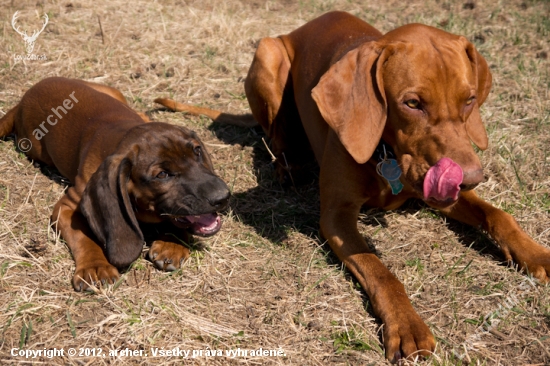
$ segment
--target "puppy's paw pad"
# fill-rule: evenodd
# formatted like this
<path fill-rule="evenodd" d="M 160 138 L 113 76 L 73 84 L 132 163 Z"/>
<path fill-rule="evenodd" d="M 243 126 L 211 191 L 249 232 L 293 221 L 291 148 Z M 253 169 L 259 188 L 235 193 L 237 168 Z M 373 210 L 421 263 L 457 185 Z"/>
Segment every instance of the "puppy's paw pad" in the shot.
<path fill-rule="evenodd" d="M 157 240 L 152 244 L 148 254 L 149 259 L 154 263 L 157 268 L 166 271 L 174 271 L 180 268 L 184 261 L 189 257 L 190 253 L 187 248 L 179 244 Z"/>
<path fill-rule="evenodd" d="M 73 286 L 76 291 L 90 291 L 94 289 L 90 286 L 93 286 L 97 288 L 103 285 L 114 284 L 119 277 L 120 276 L 118 270 L 113 266 L 107 262 L 104 263 L 94 264 L 77 268 L 73 277 Z"/>

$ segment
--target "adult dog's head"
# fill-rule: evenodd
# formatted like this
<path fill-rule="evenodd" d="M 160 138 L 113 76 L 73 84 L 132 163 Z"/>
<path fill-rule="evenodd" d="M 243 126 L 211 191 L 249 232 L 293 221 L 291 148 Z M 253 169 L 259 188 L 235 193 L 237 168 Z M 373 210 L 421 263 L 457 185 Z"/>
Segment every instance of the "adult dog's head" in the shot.
<path fill-rule="evenodd" d="M 176 226 L 197 235 L 206 236 L 212 235 L 219 231 L 222 222 L 216 212 L 226 208 L 229 200 L 230 192 L 225 183 L 215 175 L 210 158 L 204 146 L 195 133 L 185 128 L 162 123 L 148 123 L 131 128 L 117 147 L 117 151 L 104 160 L 88 182 L 80 203 L 80 210 L 87 220 L 92 230 L 100 242 L 105 245 L 105 252 L 110 263 L 118 267 L 125 267 L 138 257 L 142 249 L 144 239 L 138 222 L 153 223 L 169 220 Z"/>
<path fill-rule="evenodd" d="M 434 206 L 445 207 L 457 201 L 460 189 L 471 189 L 483 180 L 483 174 L 481 164 L 472 146 L 472 142 L 480 149 L 486 149 L 488 142 L 487 135 L 480 116 L 479 107 L 485 100 L 490 90 L 492 78 L 486 62 L 471 43 L 464 38 L 425 25 L 411 24 L 399 28 L 388 33 L 376 41 L 366 43 L 347 53 L 324 74 L 312 94 L 324 119 L 338 135 L 341 142 L 357 163 L 362 164 L 369 160 L 381 138 L 393 147 L 403 174 L 402 178 L 425 200 Z"/>

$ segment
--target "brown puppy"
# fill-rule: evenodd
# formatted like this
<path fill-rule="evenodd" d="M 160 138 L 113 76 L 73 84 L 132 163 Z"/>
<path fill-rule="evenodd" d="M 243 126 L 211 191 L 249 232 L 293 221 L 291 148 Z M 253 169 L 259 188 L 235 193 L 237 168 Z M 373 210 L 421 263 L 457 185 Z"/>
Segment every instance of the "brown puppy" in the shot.
<path fill-rule="evenodd" d="M 226 185 L 213 171 L 212 164 L 204 146 L 194 132 L 185 128 L 157 122 L 147 123 L 129 107 L 120 91 L 101 85 L 63 78 L 48 78 L 38 83 L 26 92 L 20 103 L 0 119 L 0 136 L 15 132 L 18 145 L 30 158 L 56 167 L 60 173 L 71 181 L 72 185 L 57 203 L 52 214 L 52 220 L 69 247 L 76 263 L 76 269 L 72 282 L 75 290 L 84 290 L 94 283 L 114 282 L 119 276 L 118 268 L 125 268 L 139 257 L 148 234 L 154 235 L 149 256 L 160 269 L 176 270 L 190 252 L 173 237 L 165 235 L 167 231 L 186 241 L 188 233 L 206 236 L 215 234 L 221 228 L 221 221 L 216 212 L 227 206 L 230 193 Z"/>
<path fill-rule="evenodd" d="M 330 12 L 308 23 L 287 35 L 261 39 L 246 80 L 245 91 L 253 114 L 271 139 L 272 149 L 276 157 L 296 170 L 314 155 L 320 167 L 321 232 L 337 255 L 356 277 L 369 296 L 375 312 L 384 322 L 384 340 L 387 358 L 394 360 L 404 357 L 430 354 L 435 349 L 435 340 L 430 330 L 414 310 L 401 283 L 370 250 L 357 228 L 357 218 L 362 205 L 394 210 L 410 198 L 420 198 L 453 219 L 487 230 L 500 247 L 506 259 L 514 262 L 543 282 L 548 282 L 550 274 L 550 250 L 538 244 L 522 231 L 513 217 L 479 198 L 472 189 L 483 180 L 482 167 L 471 143 L 484 150 L 489 142 L 478 108 L 485 100 L 491 88 L 491 75 L 485 60 L 465 38 L 419 24 L 405 25 L 384 35 L 358 18 L 343 12 Z M 166 99 L 156 99 L 168 108 L 219 118 L 219 113 L 198 110 Z M 286 172 L 281 164 L 278 168 L 281 176 Z"/>

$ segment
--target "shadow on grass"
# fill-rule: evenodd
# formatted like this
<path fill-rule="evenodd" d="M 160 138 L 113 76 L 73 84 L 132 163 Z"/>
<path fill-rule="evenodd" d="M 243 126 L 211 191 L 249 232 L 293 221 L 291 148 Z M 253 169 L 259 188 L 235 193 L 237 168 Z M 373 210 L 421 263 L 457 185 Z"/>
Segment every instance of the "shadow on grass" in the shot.
<path fill-rule="evenodd" d="M 309 167 L 305 184 L 296 185 L 279 183 L 275 176 L 275 167 L 270 154 L 264 144 L 262 138 L 268 143 L 267 138 L 260 127 L 248 128 L 243 128 L 212 123 L 209 128 L 221 140 L 228 144 L 253 147 L 253 169 L 258 185 L 245 191 L 233 194 L 231 205 L 233 211 L 241 221 L 252 228 L 260 235 L 279 245 L 287 238 L 290 231 L 297 231 L 309 237 L 318 236 L 319 202 L 318 175 L 316 163 Z"/>

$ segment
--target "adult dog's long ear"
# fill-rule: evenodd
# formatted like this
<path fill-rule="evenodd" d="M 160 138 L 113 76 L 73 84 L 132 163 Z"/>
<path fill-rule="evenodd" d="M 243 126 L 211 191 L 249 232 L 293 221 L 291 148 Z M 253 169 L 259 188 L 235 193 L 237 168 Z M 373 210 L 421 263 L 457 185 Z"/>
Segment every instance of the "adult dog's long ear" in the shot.
<path fill-rule="evenodd" d="M 488 146 L 488 140 L 487 133 L 482 121 L 479 108 L 486 99 L 490 91 L 492 83 L 492 76 L 486 61 L 479 53 L 472 44 L 462 37 L 461 38 L 465 44 L 465 48 L 476 80 L 476 98 L 477 106 L 475 106 L 466 122 L 466 130 L 471 140 L 476 146 L 482 150 L 485 150 Z"/>
<path fill-rule="evenodd" d="M 357 163 L 362 164 L 369 160 L 381 138 L 387 118 L 387 105 L 384 92 L 381 68 L 385 51 L 375 42 L 370 42 L 348 52 L 329 69 L 321 78 L 318 84 L 312 89 L 312 96 L 325 120 L 336 133 L 344 146 Z"/>
<path fill-rule="evenodd" d="M 120 154 L 108 156 L 103 162 L 88 182 L 79 205 L 80 210 L 87 220 L 91 229 L 104 248 L 108 261 L 117 268 L 123 268 L 128 266 L 140 256 L 144 242 L 144 237 L 140 229 L 131 204 L 127 187 L 132 165 L 130 157 Z"/>

